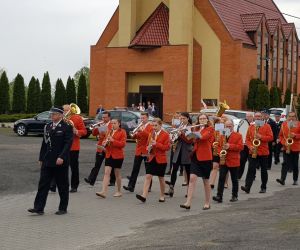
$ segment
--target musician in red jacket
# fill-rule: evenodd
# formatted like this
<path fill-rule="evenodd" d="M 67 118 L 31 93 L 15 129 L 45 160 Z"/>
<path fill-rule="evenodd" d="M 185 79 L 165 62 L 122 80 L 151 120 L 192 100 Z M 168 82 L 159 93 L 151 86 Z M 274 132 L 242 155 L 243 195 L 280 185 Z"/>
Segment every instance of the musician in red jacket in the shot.
<path fill-rule="evenodd" d="M 296 120 L 296 116 L 295 112 L 290 112 L 288 115 L 288 119 L 282 124 L 281 129 L 279 135 L 280 142 L 284 147 L 283 155 L 284 157 L 284 162 L 282 165 L 281 178 L 275 180 L 282 185 L 285 185 L 285 182 L 288 170 L 291 169 L 293 170 L 293 185 L 298 185 L 298 181 L 299 169 L 298 164 L 300 148 L 300 123 Z M 287 142 L 290 143 L 289 147 Z"/>
<path fill-rule="evenodd" d="M 73 142 L 70 153 L 70 157 L 71 179 L 71 188 L 70 192 L 73 193 L 77 192 L 77 189 L 79 185 L 79 160 L 78 162 L 80 147 L 80 137 L 85 136 L 87 133 L 87 129 L 86 131 L 85 125 L 81 116 L 77 114 L 75 109 L 69 105 L 64 105 L 63 107 L 64 111 L 64 115 L 69 114 L 69 119 L 73 127 Z"/>
<path fill-rule="evenodd" d="M 206 114 L 201 114 L 198 118 L 197 124 L 199 125 L 199 129 L 191 134 L 196 137 L 194 140 L 194 145 L 193 154 L 191 162 L 190 173 L 190 181 L 189 183 L 187 199 L 185 203 L 179 206 L 186 209 L 190 209 L 192 198 L 193 193 L 195 189 L 197 180 L 198 177 L 202 177 L 204 186 L 205 194 L 205 203 L 202 210 L 210 209 L 210 202 L 211 188 L 209 183 L 210 173 L 212 169 L 212 144 L 214 140 L 214 128 L 212 127 Z"/>
<path fill-rule="evenodd" d="M 107 111 L 103 111 L 102 114 L 102 122 L 104 123 L 99 124 L 99 126 L 94 127 L 92 131 L 93 136 L 98 136 L 97 150 L 96 151 L 95 164 L 90 173 L 88 178 L 84 178 L 85 182 L 86 182 L 92 186 L 93 186 L 96 180 L 103 161 L 105 158 L 105 152 L 103 149 L 102 144 L 105 138 L 106 132 L 111 130 L 112 129 L 112 125 L 110 121 L 110 113 Z M 114 185 L 115 183 L 115 176 L 113 171 L 111 172 L 110 181 L 110 186 Z"/>
<path fill-rule="evenodd" d="M 220 169 L 219 174 L 218 189 L 217 196 L 213 196 L 213 200 L 217 201 L 221 204 L 223 197 L 224 186 L 227 173 L 230 172 L 232 183 L 232 197 L 229 202 L 234 202 L 238 200 L 238 170 L 240 162 L 240 151 L 243 150 L 243 142 L 241 134 L 233 131 L 234 126 L 233 121 L 229 120 L 225 122 L 225 134 L 221 136 L 220 142 L 222 140 L 221 148 L 226 154 L 225 159 L 222 159 L 222 155 L 220 155 L 221 160 L 220 161 Z"/>
<path fill-rule="evenodd" d="M 259 193 L 266 193 L 266 187 L 268 179 L 268 171 L 267 173 L 269 151 L 268 142 L 273 141 L 273 134 L 270 125 L 266 123 L 264 123 L 262 115 L 260 112 L 256 112 L 254 115 L 255 122 L 248 127 L 246 138 L 246 144 L 249 149 L 248 171 L 246 177 L 245 186 L 241 186 L 241 189 L 247 193 L 249 193 L 252 185 L 255 178 L 256 172 L 256 167 L 260 166 L 261 172 L 261 189 Z"/>
<path fill-rule="evenodd" d="M 150 184 L 153 176 L 158 176 L 160 185 L 160 195 L 159 202 L 165 202 L 165 196 L 164 198 L 165 188 L 165 182 L 164 177 L 167 165 L 167 157 L 166 153 L 170 148 L 170 141 L 168 133 L 162 129 L 162 122 L 160 118 L 155 118 L 152 123 L 153 125 L 153 131 L 149 135 L 147 147 L 148 154 L 148 161 L 146 165 L 146 175 L 142 195 L 136 194 L 136 198 L 145 203 L 147 197 Z"/>
<path fill-rule="evenodd" d="M 142 162 L 146 162 L 147 158 L 147 146 L 149 135 L 150 134 L 151 134 L 153 129 L 152 125 L 149 121 L 149 113 L 145 112 L 141 114 L 141 122 L 138 126 L 137 130 L 135 132 L 132 136 L 133 139 L 136 139 L 136 147 L 134 160 L 133 167 L 129 181 L 128 186 L 123 186 L 124 189 L 131 192 L 134 192 L 135 187 L 138 176 Z"/>
<path fill-rule="evenodd" d="M 106 153 L 105 156 L 105 171 L 103 180 L 102 185 L 102 191 L 95 194 L 98 196 L 106 199 L 106 194 L 108 190 L 108 186 L 110 179 L 111 171 L 114 171 L 116 178 L 117 190 L 113 196 L 116 197 L 122 197 L 121 188 L 121 180 L 122 180 L 120 171 L 123 163 L 124 157 L 124 148 L 126 144 L 126 131 L 120 127 L 122 125 L 119 119 L 111 119 L 112 129 L 107 131 L 105 138 L 102 144 L 102 146 Z"/>

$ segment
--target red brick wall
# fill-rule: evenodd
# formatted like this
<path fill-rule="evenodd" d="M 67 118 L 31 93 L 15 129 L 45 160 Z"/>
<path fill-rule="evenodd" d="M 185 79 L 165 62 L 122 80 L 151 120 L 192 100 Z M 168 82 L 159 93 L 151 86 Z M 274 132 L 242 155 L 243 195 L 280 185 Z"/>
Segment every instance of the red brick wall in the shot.
<path fill-rule="evenodd" d="M 202 56 L 202 49 L 198 42 L 194 39 L 193 44 L 193 71 L 192 100 L 192 110 L 195 111 L 199 111 L 201 107 L 200 101 L 201 99 L 201 76 Z"/>
<path fill-rule="evenodd" d="M 168 46 L 156 49 L 140 50 L 136 50 L 125 48 L 99 48 L 93 47 L 91 51 L 90 98 L 90 115 L 94 115 L 96 108 L 99 104 L 103 104 L 105 108 L 109 109 L 118 106 L 123 106 L 127 104 L 127 99 L 126 72 L 163 72 L 163 113 L 175 112 L 174 110 L 187 110 L 187 86 L 188 64 L 188 46 L 183 45 L 181 46 Z"/>

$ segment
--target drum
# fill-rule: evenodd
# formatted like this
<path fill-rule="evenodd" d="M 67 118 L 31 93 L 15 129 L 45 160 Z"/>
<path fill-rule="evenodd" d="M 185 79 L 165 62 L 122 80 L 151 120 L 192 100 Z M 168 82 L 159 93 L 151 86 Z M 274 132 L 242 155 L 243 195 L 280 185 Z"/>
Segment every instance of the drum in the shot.
<path fill-rule="evenodd" d="M 238 132 L 242 135 L 243 139 L 243 143 L 245 143 L 246 139 L 247 131 L 249 127 L 249 124 L 247 120 L 243 119 L 239 122 L 239 123 L 237 127 L 236 132 Z"/>

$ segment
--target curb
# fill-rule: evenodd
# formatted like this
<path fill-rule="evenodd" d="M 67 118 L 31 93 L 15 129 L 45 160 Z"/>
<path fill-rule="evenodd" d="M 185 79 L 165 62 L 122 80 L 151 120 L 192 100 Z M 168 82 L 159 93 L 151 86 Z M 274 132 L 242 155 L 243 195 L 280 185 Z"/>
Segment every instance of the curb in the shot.
<path fill-rule="evenodd" d="M 14 127 L 14 123 L 0 123 L 0 127 L 3 128 L 13 128 Z"/>

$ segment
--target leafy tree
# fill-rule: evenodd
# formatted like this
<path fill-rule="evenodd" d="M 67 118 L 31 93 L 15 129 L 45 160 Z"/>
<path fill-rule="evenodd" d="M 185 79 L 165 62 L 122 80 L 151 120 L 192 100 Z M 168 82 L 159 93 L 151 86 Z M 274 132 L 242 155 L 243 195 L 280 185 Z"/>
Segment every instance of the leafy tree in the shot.
<path fill-rule="evenodd" d="M 265 108 L 269 108 L 270 104 L 270 96 L 268 88 L 266 84 L 258 84 L 257 90 L 256 101 L 256 110 L 260 110 Z"/>
<path fill-rule="evenodd" d="M 36 102 L 35 98 L 36 92 L 36 80 L 33 76 L 30 81 L 28 86 L 27 97 L 27 113 L 35 113 L 37 111 L 36 108 Z"/>
<path fill-rule="evenodd" d="M 61 79 L 59 78 L 56 83 L 55 94 L 54 101 L 54 105 L 57 106 L 64 106 L 62 105 L 66 104 L 66 91 L 63 83 Z"/>
<path fill-rule="evenodd" d="M 284 101 L 283 105 L 286 106 L 286 105 L 290 105 L 291 97 L 291 90 L 288 88 L 287 87 L 285 94 Z"/>
<path fill-rule="evenodd" d="M 51 94 L 51 86 L 49 74 L 47 71 L 44 75 L 42 83 L 41 98 L 41 108 L 43 111 L 48 110 L 50 109 L 52 105 Z"/>
<path fill-rule="evenodd" d="M 89 88 L 90 78 L 90 71 L 89 67 L 83 66 L 85 67 L 83 67 L 75 73 L 73 78 L 74 78 L 76 88 L 77 86 L 78 88 L 79 81 L 81 74 L 85 74 L 84 75 L 86 79 L 86 84 L 88 89 Z"/>
<path fill-rule="evenodd" d="M 24 79 L 19 73 L 14 80 L 13 93 L 13 99 L 12 108 L 13 112 L 18 113 L 24 112 L 26 110 L 25 101 L 25 90 Z"/>
<path fill-rule="evenodd" d="M 76 103 L 76 89 L 74 79 L 69 76 L 67 81 L 66 88 L 66 103 L 70 104 L 71 103 Z"/>
<path fill-rule="evenodd" d="M 77 103 L 80 108 L 81 109 L 83 113 L 87 113 L 88 111 L 87 94 L 86 79 L 84 75 L 85 74 L 81 74 L 81 75 L 79 79 L 78 87 L 77 98 Z"/>
<path fill-rule="evenodd" d="M 36 79 L 35 92 L 35 96 L 34 96 L 36 108 L 36 112 L 42 112 L 43 110 L 41 106 L 41 90 L 40 83 L 38 79 Z"/>
<path fill-rule="evenodd" d="M 249 88 L 247 101 L 246 102 L 248 109 L 255 110 L 256 107 L 255 107 L 257 91 L 258 83 L 259 85 L 260 81 L 259 79 L 251 79 L 249 83 Z"/>
<path fill-rule="evenodd" d="M 3 114 L 9 112 L 10 103 L 9 88 L 9 82 L 5 71 L 3 71 L 1 75 L 0 82 L 0 114 Z"/>
<path fill-rule="evenodd" d="M 272 87 L 270 90 L 270 107 L 281 107 L 278 105 L 280 105 L 279 101 L 278 88 L 276 87 Z"/>

